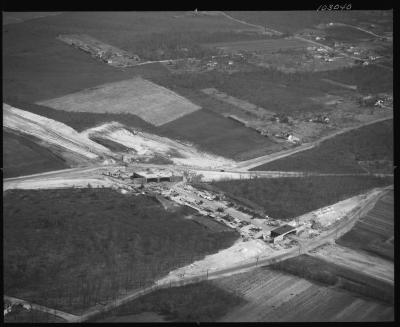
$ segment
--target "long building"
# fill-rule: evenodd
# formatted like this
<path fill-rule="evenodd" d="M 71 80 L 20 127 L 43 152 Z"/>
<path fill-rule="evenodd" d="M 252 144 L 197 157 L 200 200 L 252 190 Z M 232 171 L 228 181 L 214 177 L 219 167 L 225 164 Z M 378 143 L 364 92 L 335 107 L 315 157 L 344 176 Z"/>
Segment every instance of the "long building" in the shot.
<path fill-rule="evenodd" d="M 131 178 L 135 184 L 141 184 L 153 182 L 174 182 L 181 181 L 183 180 L 183 176 L 175 175 L 170 171 L 164 170 L 149 170 L 145 171 L 141 171 L 135 172 L 131 175 L 130 179 Z"/>

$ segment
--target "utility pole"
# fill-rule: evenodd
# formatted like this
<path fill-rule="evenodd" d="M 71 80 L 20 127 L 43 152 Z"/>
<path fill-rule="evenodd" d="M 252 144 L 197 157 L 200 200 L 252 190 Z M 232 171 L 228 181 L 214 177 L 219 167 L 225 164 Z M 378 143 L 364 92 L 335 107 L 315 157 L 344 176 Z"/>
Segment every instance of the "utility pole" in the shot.
<path fill-rule="evenodd" d="M 257 255 L 256 262 L 256 267 L 258 265 L 259 257 Z"/>

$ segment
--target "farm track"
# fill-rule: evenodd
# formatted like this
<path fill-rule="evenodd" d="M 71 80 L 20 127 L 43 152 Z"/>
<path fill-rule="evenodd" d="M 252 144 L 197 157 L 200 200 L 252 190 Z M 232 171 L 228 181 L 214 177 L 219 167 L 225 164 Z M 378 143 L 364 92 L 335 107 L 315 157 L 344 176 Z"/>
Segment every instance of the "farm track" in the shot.
<path fill-rule="evenodd" d="M 77 320 L 78 316 L 58 310 L 50 308 L 40 305 L 28 302 L 28 301 L 23 300 L 8 296 L 4 295 L 3 299 L 4 301 L 8 301 L 12 303 L 19 303 L 28 305 L 34 310 L 35 310 L 51 314 L 52 315 L 59 317 L 67 321 L 72 321 Z"/>
<path fill-rule="evenodd" d="M 363 28 L 348 24 L 342 23 L 335 23 L 332 25 L 337 26 L 341 26 L 350 27 L 361 31 L 369 34 L 379 38 L 386 38 L 386 36 L 380 35 L 378 35 L 368 30 L 364 29 Z"/>
<path fill-rule="evenodd" d="M 267 28 L 264 26 L 259 25 L 246 22 L 247 21 L 237 19 L 233 17 L 222 11 L 217 12 L 227 18 L 239 23 L 254 27 L 255 27 L 262 30 L 263 32 L 266 30 L 267 30 L 273 33 L 273 34 L 282 35 L 283 33 L 279 31 L 269 28 Z"/>

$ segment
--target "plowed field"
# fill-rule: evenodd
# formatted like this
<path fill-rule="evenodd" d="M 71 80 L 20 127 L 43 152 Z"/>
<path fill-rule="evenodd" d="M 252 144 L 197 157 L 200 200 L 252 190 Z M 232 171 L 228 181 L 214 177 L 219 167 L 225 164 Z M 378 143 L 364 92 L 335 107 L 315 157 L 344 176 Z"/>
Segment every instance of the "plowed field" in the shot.
<path fill-rule="evenodd" d="M 239 322 L 260 321 L 264 322 L 275 321 L 380 321 L 394 320 L 394 308 L 385 304 L 360 298 L 348 292 L 321 286 L 301 278 L 291 275 L 266 269 L 261 269 L 216 280 L 215 283 L 220 287 L 240 292 L 249 302 L 233 310 L 223 317 L 221 321 Z"/>

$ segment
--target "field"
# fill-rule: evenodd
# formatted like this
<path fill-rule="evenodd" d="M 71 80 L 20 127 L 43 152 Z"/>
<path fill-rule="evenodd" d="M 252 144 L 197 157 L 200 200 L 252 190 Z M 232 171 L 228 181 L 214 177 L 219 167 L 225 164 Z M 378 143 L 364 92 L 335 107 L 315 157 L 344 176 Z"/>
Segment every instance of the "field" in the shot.
<path fill-rule="evenodd" d="M 245 127 L 241 124 L 233 121 L 206 109 L 202 109 L 187 115 L 170 123 L 161 126 L 160 131 L 165 136 L 188 141 L 198 145 L 199 149 L 237 160 L 243 160 L 274 152 L 279 146 L 255 131 Z"/>
<path fill-rule="evenodd" d="M 337 10 L 327 11 L 319 11 L 305 10 L 303 11 L 238 11 L 228 12 L 228 14 L 235 18 L 251 23 L 256 24 L 270 28 L 276 29 L 282 32 L 289 33 L 293 33 L 305 28 L 309 28 L 322 23 L 337 22 L 352 24 L 356 24 L 360 21 L 375 23 L 377 19 L 384 19 L 390 22 L 392 18 L 392 11 L 383 11 L 352 10 L 336 11 Z"/>
<path fill-rule="evenodd" d="M 31 136 L 27 137 L 17 135 L 3 129 L 3 177 L 7 178 L 38 173 L 55 170 L 70 168 L 65 161 L 51 152 L 46 148 L 37 144 Z"/>
<path fill-rule="evenodd" d="M 227 52 L 250 51 L 254 51 L 264 53 L 273 53 L 281 50 L 296 49 L 301 49 L 307 47 L 308 43 L 295 39 L 271 39 L 269 40 L 257 40 L 245 41 L 225 42 L 221 42 L 217 43 L 207 44 L 207 46 L 214 47 L 223 50 Z"/>
<path fill-rule="evenodd" d="M 215 233 L 184 217 L 195 212 L 191 209 L 183 206 L 174 212 L 166 212 L 155 199 L 143 196 L 124 195 L 109 189 L 92 189 L 6 191 L 4 195 L 4 235 L 4 290 L 5 294 L 72 313 L 77 313 L 99 301 L 104 301 L 130 289 L 138 288 L 173 269 L 185 265 L 223 248 L 229 247 L 237 238 L 236 232 Z"/>
<path fill-rule="evenodd" d="M 141 69 L 123 71 L 97 61 L 86 54 L 71 47 L 56 39 L 59 34 L 77 34 L 86 33 L 104 42 L 134 53 L 139 49 L 143 49 L 143 45 L 140 40 L 150 41 L 147 47 L 152 53 L 156 53 L 152 48 L 154 44 L 151 35 L 159 33 L 159 44 L 167 44 L 169 48 L 176 48 L 176 40 L 167 41 L 171 38 L 175 39 L 178 34 L 198 31 L 201 38 L 193 37 L 193 42 L 202 41 L 214 42 L 224 40 L 226 33 L 222 34 L 216 38 L 213 33 L 218 32 L 232 32 L 236 30 L 249 30 L 249 27 L 218 16 L 186 16 L 178 18 L 173 17 L 183 13 L 164 12 L 72 12 L 28 21 L 18 24 L 8 24 L 3 30 L 3 58 L 4 62 L 3 77 L 3 97 L 15 96 L 19 100 L 31 102 L 54 98 L 106 83 L 129 79 L 136 75 Z M 166 71 L 161 65 L 158 69 Z M 151 68 L 146 66 L 146 70 Z"/>
<path fill-rule="evenodd" d="M 48 16 L 57 15 L 61 14 L 59 13 L 61 12 L 4 12 L 2 13 L 3 17 L 3 26 L 9 24 L 20 23 L 27 20 L 36 19 Z"/>
<path fill-rule="evenodd" d="M 295 275 L 302 278 L 336 288 L 338 288 L 355 293 L 360 296 L 379 301 L 393 306 L 394 300 L 394 288 L 393 283 L 389 283 L 358 272 L 358 270 L 352 270 L 345 266 L 340 265 L 308 255 L 302 255 L 279 262 L 270 266 L 270 269 Z"/>
<path fill-rule="evenodd" d="M 362 31 L 351 27 L 343 26 L 333 26 L 335 27 L 330 27 L 323 30 L 326 34 L 326 39 L 327 41 L 331 40 L 333 41 L 348 42 L 355 42 L 362 41 L 362 40 L 374 38 L 375 37 L 370 34 Z"/>
<path fill-rule="evenodd" d="M 327 173 L 361 173 L 366 171 L 357 162 L 362 161 L 387 160 L 393 161 L 393 120 L 389 120 L 360 128 L 337 136 L 323 142 L 315 148 L 294 154 L 288 157 L 277 160 L 252 169 L 253 170 L 299 171 L 303 171 Z M 392 173 L 394 169 L 391 169 L 388 173 Z M 373 168 L 370 172 L 374 172 Z"/>
<path fill-rule="evenodd" d="M 197 110 L 201 108 L 184 98 L 167 89 L 157 85 L 152 82 L 139 78 L 103 85 L 71 94 L 58 98 L 39 102 L 38 104 L 60 110 L 71 111 L 105 113 L 131 113 L 154 125 L 159 126 L 172 121 Z"/>
<path fill-rule="evenodd" d="M 241 198 L 252 201 L 263 207 L 266 213 L 272 217 L 280 219 L 292 219 L 295 217 L 322 207 L 327 206 L 356 195 L 375 187 L 393 184 L 393 179 L 389 178 L 381 178 L 369 176 L 311 176 L 313 177 L 287 178 L 278 178 L 268 179 L 260 178 L 249 180 L 237 180 L 212 182 L 212 184 L 225 193 L 229 197 L 231 194 L 237 198 Z"/>
<path fill-rule="evenodd" d="M 342 236 L 337 242 L 338 244 L 355 249 L 361 249 L 394 261 L 394 196 L 393 191 L 391 191 L 377 202 L 374 208 L 358 221 L 351 231 Z"/>
<path fill-rule="evenodd" d="M 384 303 L 358 297 L 357 295 L 340 289 L 332 288 L 286 273 L 266 268 L 262 268 L 252 271 L 223 278 L 213 281 L 214 284 L 224 289 L 242 294 L 247 303 L 234 308 L 219 321 L 226 322 L 268 322 L 283 321 L 287 322 L 346 321 L 383 321 L 394 320 L 394 308 Z"/>
<path fill-rule="evenodd" d="M 222 289 L 207 281 L 204 281 L 197 284 L 187 285 L 180 287 L 174 287 L 157 291 L 139 298 L 128 303 L 111 312 L 106 314 L 106 318 L 97 319 L 97 322 L 113 322 L 122 321 L 117 318 L 127 316 L 136 315 L 141 313 L 152 312 L 165 317 L 166 321 L 183 322 L 210 322 L 215 321 L 226 313 L 229 309 L 245 302 L 240 296 L 226 290 Z M 125 322 L 132 322 L 126 318 Z"/>

